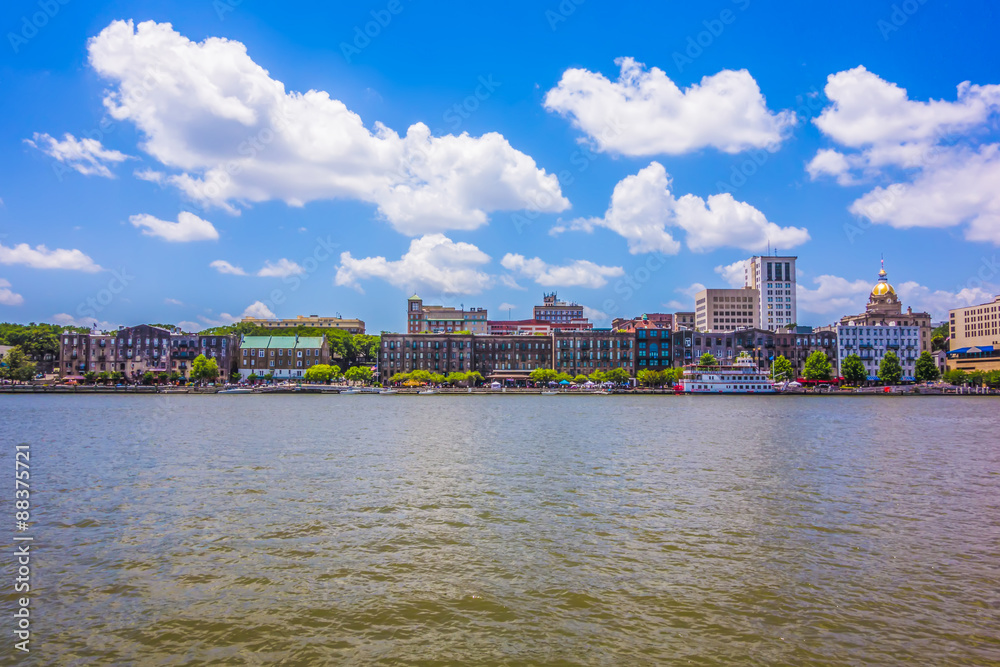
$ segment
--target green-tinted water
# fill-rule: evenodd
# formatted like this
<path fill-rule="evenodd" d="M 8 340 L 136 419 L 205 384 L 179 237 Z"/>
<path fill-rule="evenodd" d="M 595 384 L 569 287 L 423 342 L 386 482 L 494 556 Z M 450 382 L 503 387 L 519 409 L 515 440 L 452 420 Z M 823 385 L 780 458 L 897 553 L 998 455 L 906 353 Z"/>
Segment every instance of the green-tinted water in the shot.
<path fill-rule="evenodd" d="M 39 664 L 717 664 L 1000 664 L 1000 455 L 997 402 L 991 399 L 862 397 L 218 396 L 0 396 L 4 441 L 0 461 L 5 498 L 13 498 L 13 444 L 30 442 L 35 540 L 32 659 Z M 8 608 L 15 596 L 4 583 Z"/>

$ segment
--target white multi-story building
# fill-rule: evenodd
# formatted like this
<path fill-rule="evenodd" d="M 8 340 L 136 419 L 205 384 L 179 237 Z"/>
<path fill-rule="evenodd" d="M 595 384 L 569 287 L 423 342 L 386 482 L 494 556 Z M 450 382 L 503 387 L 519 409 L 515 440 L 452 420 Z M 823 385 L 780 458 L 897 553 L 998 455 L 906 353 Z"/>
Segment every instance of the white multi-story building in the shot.
<path fill-rule="evenodd" d="M 754 256 L 747 260 L 745 266 L 745 286 L 756 289 L 759 293 L 758 312 L 757 316 L 760 328 L 775 331 L 779 329 L 786 329 L 797 322 L 796 293 L 797 286 L 796 275 L 796 256 Z"/>
<path fill-rule="evenodd" d="M 921 328 L 914 324 L 903 324 L 893 322 L 886 324 L 840 324 L 836 326 L 838 346 L 838 374 L 843 375 L 842 366 L 846 358 L 853 354 L 860 358 L 866 369 L 870 380 L 877 378 L 880 363 L 887 352 L 893 351 L 899 359 L 905 380 L 913 381 L 915 374 L 915 364 L 920 352 L 920 344 Z"/>

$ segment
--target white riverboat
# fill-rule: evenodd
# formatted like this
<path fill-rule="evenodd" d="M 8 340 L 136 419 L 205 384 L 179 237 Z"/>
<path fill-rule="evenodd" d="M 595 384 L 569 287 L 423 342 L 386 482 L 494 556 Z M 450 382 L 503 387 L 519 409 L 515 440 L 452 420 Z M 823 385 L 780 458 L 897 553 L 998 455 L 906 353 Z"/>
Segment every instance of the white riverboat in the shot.
<path fill-rule="evenodd" d="M 682 381 L 675 386 L 675 393 L 695 394 L 776 394 L 773 384 L 765 372 L 759 370 L 751 357 L 745 353 L 741 353 L 731 365 L 721 364 L 714 366 L 702 366 L 698 364 L 692 364 L 685 367 Z"/>

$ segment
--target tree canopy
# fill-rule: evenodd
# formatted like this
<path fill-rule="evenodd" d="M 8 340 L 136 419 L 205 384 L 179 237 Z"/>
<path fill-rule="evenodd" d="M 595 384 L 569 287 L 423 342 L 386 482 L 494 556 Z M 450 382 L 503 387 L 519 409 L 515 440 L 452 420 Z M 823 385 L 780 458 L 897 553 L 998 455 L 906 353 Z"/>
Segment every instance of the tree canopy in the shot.
<path fill-rule="evenodd" d="M 884 384 L 891 385 L 898 384 L 902 376 L 902 369 L 897 356 L 892 350 L 886 352 L 881 361 L 879 367 L 878 377 Z"/>
<path fill-rule="evenodd" d="M 832 366 L 826 354 L 820 350 L 815 350 L 806 360 L 803 370 L 803 376 L 808 380 L 827 380 L 831 379 L 832 373 Z"/>
<path fill-rule="evenodd" d="M 7 353 L 0 362 L 0 377 L 17 382 L 27 382 L 34 378 L 36 371 L 36 364 L 30 361 L 24 351 L 20 346 L 14 346 Z"/>
<path fill-rule="evenodd" d="M 868 372 L 859 356 L 854 353 L 845 358 L 841 366 L 842 375 L 849 384 L 854 385 L 858 385 L 862 384 L 867 380 Z"/>
<path fill-rule="evenodd" d="M 784 355 L 779 355 L 773 362 L 771 371 L 772 379 L 776 381 L 786 381 L 794 379 L 794 369 L 791 362 Z"/>
<path fill-rule="evenodd" d="M 213 382 L 219 377 L 219 370 L 216 358 L 207 358 L 204 354 L 200 354 L 192 361 L 190 377 L 193 381 L 200 381 Z"/>
<path fill-rule="evenodd" d="M 703 353 L 699 360 L 699 366 L 716 366 L 718 363 L 716 357 L 708 352 Z"/>
<path fill-rule="evenodd" d="M 940 376 L 940 371 L 937 366 L 932 355 L 928 351 L 924 351 L 918 358 L 915 365 L 915 379 L 919 382 L 925 382 L 937 380 Z"/>

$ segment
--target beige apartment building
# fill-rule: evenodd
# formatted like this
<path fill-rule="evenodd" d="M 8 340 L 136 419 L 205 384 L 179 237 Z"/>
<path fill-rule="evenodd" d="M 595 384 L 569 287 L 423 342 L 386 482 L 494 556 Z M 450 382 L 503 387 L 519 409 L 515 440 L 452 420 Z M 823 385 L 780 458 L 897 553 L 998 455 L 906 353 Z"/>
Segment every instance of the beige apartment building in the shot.
<path fill-rule="evenodd" d="M 437 305 L 426 305 L 419 296 L 415 294 L 407 300 L 407 333 L 451 333 L 465 331 L 475 334 L 488 334 L 488 314 L 486 308 L 473 308 L 466 310 L 463 305 L 460 309 Z"/>
<path fill-rule="evenodd" d="M 304 316 L 300 315 L 293 319 L 269 319 L 245 317 L 240 321 L 269 329 L 287 329 L 299 327 L 306 327 L 326 329 L 336 329 L 345 330 L 353 334 L 365 334 L 365 322 L 359 319 L 346 319 L 338 317 L 323 317 L 316 315 Z"/>
<path fill-rule="evenodd" d="M 696 294 L 695 328 L 699 331 L 708 332 L 726 332 L 760 327 L 760 323 L 758 306 L 760 291 L 755 288 L 745 287 L 734 289 L 704 289 Z"/>
<path fill-rule="evenodd" d="M 976 370 L 987 371 L 1000 370 L 1000 295 L 992 302 L 950 310 L 949 322 L 950 326 L 950 347 L 947 357 L 947 366 L 949 370 L 958 370 L 971 371 Z"/>

